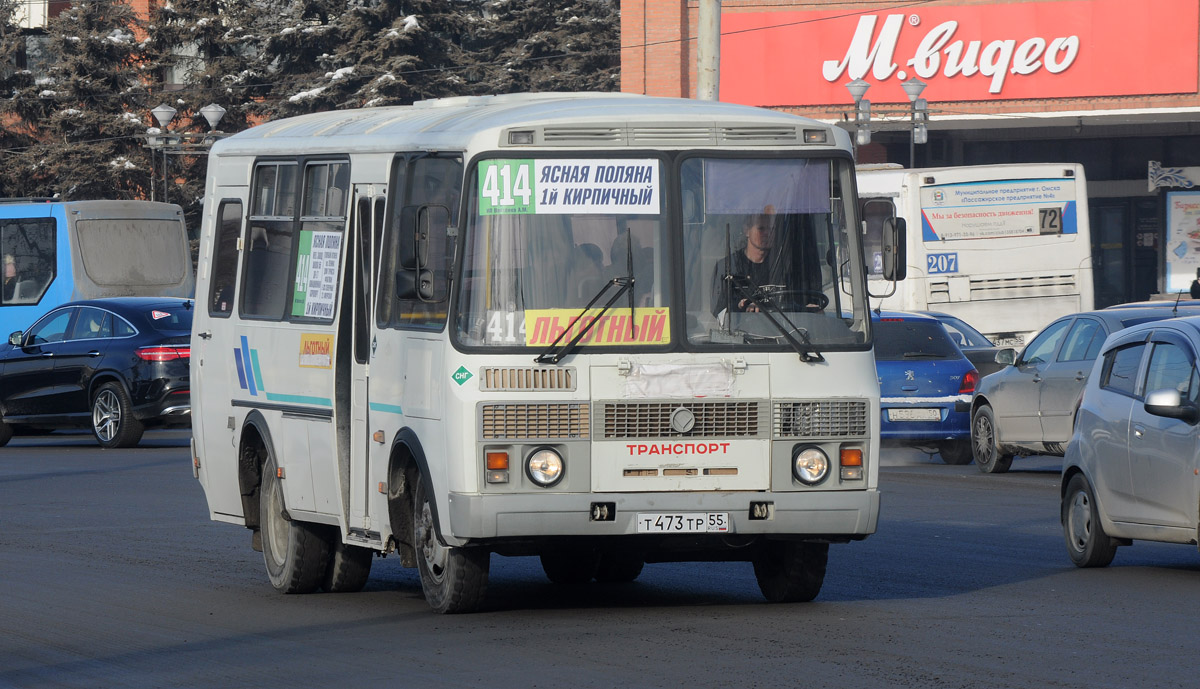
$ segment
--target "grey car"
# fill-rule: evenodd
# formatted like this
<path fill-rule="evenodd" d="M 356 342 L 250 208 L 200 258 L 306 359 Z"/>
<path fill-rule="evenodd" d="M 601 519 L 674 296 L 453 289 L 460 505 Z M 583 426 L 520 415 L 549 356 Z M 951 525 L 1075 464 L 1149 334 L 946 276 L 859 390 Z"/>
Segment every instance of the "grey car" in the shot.
<path fill-rule="evenodd" d="M 1167 306 L 1121 309 L 1106 309 L 1069 315 L 1054 321 L 1029 342 L 1019 356 L 1014 349 L 1002 349 L 996 355 L 997 362 L 1010 365 L 982 379 L 972 399 L 971 418 L 972 453 L 977 466 L 983 473 L 1002 473 L 1010 468 L 1014 456 L 1037 455 L 1063 455 L 1072 434 L 1075 414 L 1088 376 L 1106 338 L 1111 334 L 1135 325 L 1171 318 L 1177 315 L 1200 314 L 1200 309 L 1193 307 L 1172 307 L 1169 302 Z"/>
<path fill-rule="evenodd" d="M 1196 477 L 1200 470 L 1200 377 L 1196 365 L 1200 348 L 1200 316 L 1144 324 L 1117 333 L 1106 340 L 1086 386 L 1072 439 L 1065 454 L 1062 478 L 1061 517 L 1067 549 L 1072 561 L 1080 567 L 1105 566 L 1111 562 L 1119 545 L 1128 545 L 1135 539 L 1194 545 L 1200 520 L 1200 484 Z"/>

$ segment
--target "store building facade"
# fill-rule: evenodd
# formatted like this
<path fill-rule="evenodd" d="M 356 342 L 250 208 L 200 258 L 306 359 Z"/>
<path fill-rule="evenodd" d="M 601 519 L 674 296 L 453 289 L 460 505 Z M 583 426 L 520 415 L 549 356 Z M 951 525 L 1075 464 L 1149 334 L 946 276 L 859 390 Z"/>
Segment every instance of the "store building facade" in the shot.
<path fill-rule="evenodd" d="M 1082 162 L 1088 179 L 1096 307 L 1188 289 L 1200 261 L 1200 0 L 1157 0 L 1132 4 L 1124 0 L 974 0 L 880 3 L 779 0 L 725 0 L 721 3 L 720 100 L 780 109 L 856 129 L 856 105 L 845 84 L 859 78 L 870 84 L 865 98 L 871 102 L 870 143 L 858 147 L 858 162 L 910 164 L 910 151 L 916 167 L 1032 162 Z M 696 97 L 700 0 L 638 0 L 622 3 L 622 91 L 662 96 Z M 915 77 L 926 84 L 920 96 L 928 102 L 928 142 L 913 144 L 913 105 L 900 84 Z"/>

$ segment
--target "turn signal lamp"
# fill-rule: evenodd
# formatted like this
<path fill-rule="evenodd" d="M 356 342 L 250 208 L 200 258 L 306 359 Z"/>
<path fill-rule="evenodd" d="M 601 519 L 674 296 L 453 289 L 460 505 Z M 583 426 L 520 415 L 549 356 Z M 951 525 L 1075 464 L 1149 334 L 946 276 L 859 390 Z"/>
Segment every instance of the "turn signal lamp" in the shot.
<path fill-rule="evenodd" d="M 861 480 L 863 477 L 863 459 L 862 450 L 857 448 L 842 448 L 840 452 L 840 478 L 843 480 Z"/>
<path fill-rule="evenodd" d="M 509 479 L 509 459 L 507 451 L 486 451 L 485 455 L 486 467 L 487 471 L 485 480 L 489 483 L 508 483 Z"/>

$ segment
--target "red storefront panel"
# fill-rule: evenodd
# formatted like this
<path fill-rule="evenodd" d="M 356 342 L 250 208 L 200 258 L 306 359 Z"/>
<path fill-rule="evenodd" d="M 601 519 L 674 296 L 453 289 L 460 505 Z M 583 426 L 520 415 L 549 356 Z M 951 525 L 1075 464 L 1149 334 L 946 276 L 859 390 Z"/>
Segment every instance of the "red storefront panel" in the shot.
<path fill-rule="evenodd" d="M 1133 4 L 1125 0 L 1074 0 L 1059 2 L 1032 2 L 989 5 L 923 7 L 867 13 L 853 11 L 723 12 L 722 20 L 720 100 L 762 106 L 846 105 L 851 99 L 843 84 L 861 77 L 872 85 L 866 97 L 880 103 L 908 102 L 899 83 L 915 75 L 929 84 L 923 97 L 940 102 L 1197 93 L 1199 3 L 1194 0 L 1158 0 Z"/>

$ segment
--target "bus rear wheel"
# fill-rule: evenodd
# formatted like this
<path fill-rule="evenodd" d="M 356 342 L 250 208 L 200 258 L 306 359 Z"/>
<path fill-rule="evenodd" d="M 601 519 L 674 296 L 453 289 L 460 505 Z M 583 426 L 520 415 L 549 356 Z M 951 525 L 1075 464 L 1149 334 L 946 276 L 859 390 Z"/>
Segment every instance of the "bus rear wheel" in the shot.
<path fill-rule="evenodd" d="M 426 601 L 439 614 L 473 612 L 483 600 L 487 585 L 490 560 L 490 552 L 482 548 L 447 546 L 441 542 L 433 516 L 433 510 L 420 476 L 411 481 L 415 486 L 412 542 L 415 550 L 419 576 Z"/>
<path fill-rule="evenodd" d="M 826 571 L 828 556 L 828 543 L 784 542 L 767 542 L 753 561 L 754 571 L 761 591 L 768 601 L 776 603 L 812 601 L 820 591 Z"/>
<path fill-rule="evenodd" d="M 361 591 L 369 578 L 374 552 L 370 549 L 343 543 L 339 538 L 335 537 L 327 569 L 323 578 L 322 587 L 328 593 L 349 593 Z"/>
<path fill-rule="evenodd" d="M 279 478 L 275 458 L 270 458 L 264 467 L 259 499 L 261 543 L 265 566 L 272 586 L 282 593 L 311 593 L 319 587 L 330 563 L 330 544 L 320 526 L 291 520 L 285 511 L 282 486 Z"/>

